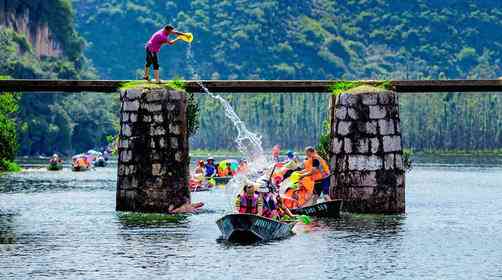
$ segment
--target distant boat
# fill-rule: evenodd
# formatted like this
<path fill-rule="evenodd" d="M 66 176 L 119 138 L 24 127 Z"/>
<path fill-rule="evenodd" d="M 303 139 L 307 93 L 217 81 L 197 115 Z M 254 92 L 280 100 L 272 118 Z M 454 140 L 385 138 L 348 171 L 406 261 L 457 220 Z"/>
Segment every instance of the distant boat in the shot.
<path fill-rule="evenodd" d="M 256 215 L 248 214 L 230 214 L 223 217 L 216 222 L 222 234 L 222 238 L 230 242 L 241 243 L 250 243 L 282 239 L 289 237 L 293 235 L 292 229 L 297 222 L 280 222 Z"/>
<path fill-rule="evenodd" d="M 83 154 L 79 154 L 72 157 L 72 171 L 86 171 L 90 169 L 91 168 L 91 164 L 88 157 L 85 157 L 87 156 Z"/>
<path fill-rule="evenodd" d="M 49 162 L 49 164 L 47 168 L 50 171 L 58 171 L 63 169 L 63 163 L 61 162 Z"/>
<path fill-rule="evenodd" d="M 107 166 L 107 162 L 103 156 L 98 156 L 94 162 L 95 163 L 93 163 L 95 167 L 105 167 Z"/>
<path fill-rule="evenodd" d="M 82 171 L 86 171 L 90 170 L 90 166 L 84 165 L 72 165 L 72 171 L 78 172 Z"/>
<path fill-rule="evenodd" d="M 316 204 L 311 206 L 306 207 L 296 208 L 290 209 L 293 214 L 298 215 L 305 215 L 317 217 L 325 217 L 336 218 L 340 217 L 340 214 L 343 203 L 343 201 L 339 199 L 335 199 L 337 200 L 333 200 Z"/>

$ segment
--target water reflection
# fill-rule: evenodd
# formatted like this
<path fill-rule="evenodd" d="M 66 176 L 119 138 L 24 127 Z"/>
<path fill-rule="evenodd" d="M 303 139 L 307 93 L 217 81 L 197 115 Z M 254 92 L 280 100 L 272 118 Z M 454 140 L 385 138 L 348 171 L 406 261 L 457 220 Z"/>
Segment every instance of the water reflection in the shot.
<path fill-rule="evenodd" d="M 11 214 L 5 213 L 0 212 L 0 244 L 15 244 L 16 242 L 16 234 L 15 230 L 14 225 L 15 214 Z"/>
<path fill-rule="evenodd" d="M 248 278 L 259 279 L 359 279 L 366 278 L 405 279 L 459 279 L 492 278 L 502 275 L 502 269 L 499 265 L 502 255 L 502 193 L 500 168 L 473 168 L 444 166 L 439 169 L 431 167 L 417 167 L 407 177 L 407 216 L 345 215 L 339 220 L 320 219 L 309 225 L 296 228 L 297 234 L 288 239 L 253 245 L 237 246 L 217 242 L 220 234 L 215 221 L 225 213 L 228 204 L 223 189 L 192 194 L 192 200 L 206 202 L 205 210 L 197 215 L 180 217 L 173 220 L 156 218 L 145 221 L 134 216 L 115 212 L 116 169 L 112 168 L 80 173 L 66 172 L 27 172 L 0 177 L 0 279 L 48 278 L 53 279 L 108 279 L 119 278 L 226 279 Z"/>

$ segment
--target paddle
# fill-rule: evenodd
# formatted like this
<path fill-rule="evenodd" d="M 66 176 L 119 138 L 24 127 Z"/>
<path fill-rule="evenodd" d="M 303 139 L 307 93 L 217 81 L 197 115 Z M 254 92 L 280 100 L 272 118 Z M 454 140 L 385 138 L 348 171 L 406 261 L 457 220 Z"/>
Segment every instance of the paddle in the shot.
<path fill-rule="evenodd" d="M 310 224 L 312 221 L 310 217 L 306 215 L 298 215 L 300 216 L 296 216 L 296 221 L 299 222 L 300 222 L 306 225 Z"/>
<path fill-rule="evenodd" d="M 269 178 L 267 182 L 267 186 L 266 187 L 270 190 L 271 190 L 270 183 L 275 170 L 277 165 L 275 163 L 273 167 L 273 168 L 270 174 Z"/>
<path fill-rule="evenodd" d="M 296 216 L 290 217 L 286 216 L 281 219 L 282 221 L 286 222 L 291 221 L 289 222 L 293 221 L 305 224 L 306 225 L 310 224 L 312 221 L 310 217 L 306 215 L 298 215 Z"/>

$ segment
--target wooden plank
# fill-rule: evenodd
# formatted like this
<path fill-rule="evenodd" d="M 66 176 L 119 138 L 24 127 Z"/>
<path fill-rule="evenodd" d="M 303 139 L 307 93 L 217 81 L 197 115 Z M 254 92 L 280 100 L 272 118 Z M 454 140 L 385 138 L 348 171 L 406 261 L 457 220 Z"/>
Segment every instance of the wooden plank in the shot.
<path fill-rule="evenodd" d="M 211 92 L 254 93 L 291 92 L 329 92 L 330 86 L 339 81 L 331 80 L 207 80 L 202 82 Z M 0 80 L 0 92 L 4 91 L 25 92 L 115 92 L 119 90 L 120 85 L 129 81 L 111 80 Z M 397 80 L 389 82 L 391 89 L 403 93 L 451 92 L 502 92 L 502 80 Z M 189 92 L 203 92 L 198 81 L 186 81 L 186 87 Z M 370 85 L 375 85 L 382 84 L 382 81 L 371 80 L 359 81 L 359 82 Z"/>

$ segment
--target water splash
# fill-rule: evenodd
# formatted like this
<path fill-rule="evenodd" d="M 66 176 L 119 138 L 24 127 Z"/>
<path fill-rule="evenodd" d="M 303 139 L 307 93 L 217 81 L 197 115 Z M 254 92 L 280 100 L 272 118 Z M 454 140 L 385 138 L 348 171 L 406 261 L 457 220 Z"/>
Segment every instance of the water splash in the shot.
<path fill-rule="evenodd" d="M 229 210 L 233 208 L 233 200 L 242 189 L 242 186 L 254 178 L 258 177 L 259 173 L 271 164 L 271 162 L 265 155 L 262 145 L 262 140 L 260 135 L 249 130 L 243 121 L 239 117 L 229 102 L 220 95 L 210 92 L 201 80 L 199 74 L 194 70 L 195 61 L 191 47 L 191 44 L 188 45 L 186 57 L 187 55 L 188 67 L 193 79 L 194 79 L 207 95 L 216 100 L 223 106 L 225 115 L 233 124 L 237 131 L 237 136 L 235 140 L 238 150 L 247 159 L 248 165 L 248 171 L 239 173 L 226 184 L 225 189 L 225 195 L 230 203 Z"/>
<path fill-rule="evenodd" d="M 243 121 L 239 117 L 229 102 L 220 95 L 212 93 L 206 88 L 200 79 L 200 77 L 193 67 L 195 61 L 193 55 L 191 48 L 191 44 L 187 49 L 187 56 L 189 63 L 189 70 L 191 71 L 192 77 L 210 97 L 220 102 L 224 109 L 225 115 L 233 124 L 237 131 L 237 136 L 235 140 L 238 150 L 249 160 L 253 160 L 263 155 L 264 153 L 262 146 L 261 136 L 249 130 Z"/>

